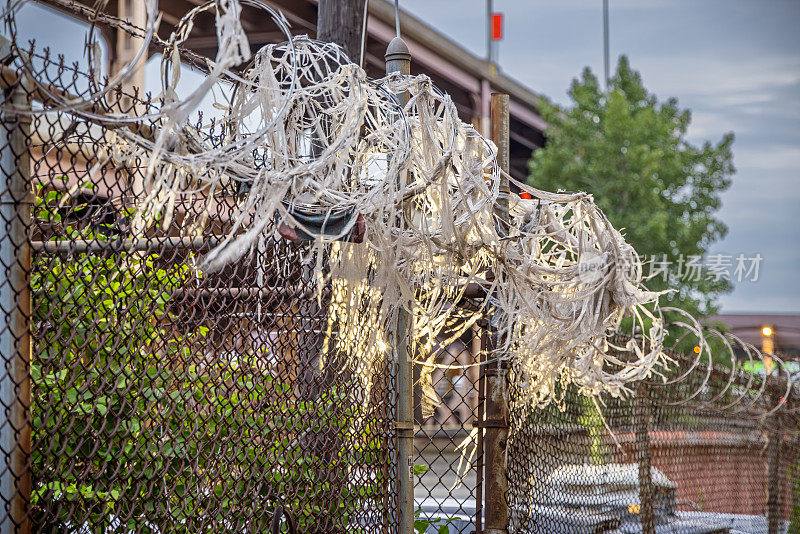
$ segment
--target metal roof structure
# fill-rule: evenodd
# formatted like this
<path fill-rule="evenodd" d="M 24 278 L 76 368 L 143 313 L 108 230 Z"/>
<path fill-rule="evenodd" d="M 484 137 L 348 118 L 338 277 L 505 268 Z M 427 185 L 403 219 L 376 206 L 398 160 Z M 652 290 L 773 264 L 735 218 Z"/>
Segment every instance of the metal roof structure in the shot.
<path fill-rule="evenodd" d="M 450 95 L 456 105 L 463 121 L 471 123 L 484 134 L 488 134 L 488 122 L 490 98 L 492 92 L 508 93 L 510 97 L 511 128 L 510 133 L 510 152 L 511 176 L 524 181 L 528 174 L 527 163 L 533 150 L 543 146 L 545 124 L 537 110 L 538 95 L 520 83 L 503 73 L 485 58 L 478 57 L 411 14 L 402 10 L 399 17 L 402 36 L 412 53 L 412 74 L 427 74 L 435 85 Z M 370 0 L 364 66 L 370 76 L 381 77 L 384 73 L 384 55 L 387 45 L 395 35 L 395 15 L 393 3 L 387 0 Z M 293 33 L 316 37 L 318 0 L 262 0 L 264 4 L 279 9 L 290 23 Z M 245 4 L 241 17 L 243 26 L 248 35 L 252 49 L 285 39 L 262 10 Z M 184 45 L 193 51 L 207 57 L 215 58 L 217 39 L 213 14 L 207 13 L 197 17 L 191 33 Z M 158 3 L 162 18 L 158 33 L 166 39 L 186 12 L 204 3 L 200 0 L 162 0 Z M 109 45 L 110 60 L 113 64 L 118 49 L 117 32 L 106 29 L 102 31 Z M 104 11 L 112 15 L 130 19 L 125 13 L 126 0 L 111 1 Z M 43 0 L 43 4 L 64 11 L 64 7 L 57 2 Z M 92 0 L 76 0 L 76 4 L 92 7 Z M 483 32 L 485 28 L 480 27 L 475 30 Z M 151 53 L 160 51 L 154 48 Z"/>

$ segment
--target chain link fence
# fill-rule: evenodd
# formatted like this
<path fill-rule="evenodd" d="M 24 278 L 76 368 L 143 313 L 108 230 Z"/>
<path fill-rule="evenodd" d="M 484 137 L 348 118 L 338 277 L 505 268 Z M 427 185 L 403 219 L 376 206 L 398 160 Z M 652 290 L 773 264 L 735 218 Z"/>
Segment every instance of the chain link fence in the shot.
<path fill-rule="evenodd" d="M 120 165 L 107 154 L 120 132 L 73 113 L 47 111 L 47 96 L 24 83 L 24 78 L 6 67 L 1 78 L 7 100 L 40 112 L 3 115 L 0 263 L 4 272 L 0 295 L 3 365 L 0 369 L 2 396 L 2 531 L 93 532 L 390 532 L 396 522 L 395 372 L 389 357 L 378 365 L 367 388 L 336 354 L 337 333 L 327 316 L 336 299 L 329 287 L 318 295 L 308 267 L 309 249 L 279 240 L 267 240 L 253 254 L 219 272 L 207 273 L 198 267 L 198 260 L 229 228 L 229 217 L 240 193 L 233 186 L 204 199 L 177 199 L 179 221 L 163 221 L 143 239 L 125 239 L 134 209 L 144 193 L 145 165 Z M 54 90 L 78 96 L 91 91 L 92 79 L 62 64 L 34 54 L 39 79 L 51 80 Z M 144 115 L 159 103 L 116 92 L 103 100 L 104 112 Z M 198 201 L 214 203 L 213 216 L 199 219 Z M 137 121 L 131 127 L 148 129 L 148 121 Z M 178 228 L 194 228 L 192 233 L 178 233 Z M 329 360 L 324 367 L 320 360 L 323 351 Z"/>
<path fill-rule="evenodd" d="M 395 532 L 398 524 L 398 480 L 406 468 L 398 458 L 397 370 L 389 351 L 366 384 L 337 352 L 338 332 L 328 313 L 339 297 L 329 286 L 319 295 L 308 264 L 310 249 L 278 239 L 265 240 L 251 255 L 219 272 L 205 273 L 197 261 L 229 231 L 231 213 L 244 191 L 233 184 L 209 196 L 177 199 L 176 221 L 163 221 L 143 239 L 126 239 L 133 212 L 145 189 L 145 163 L 120 165 L 107 152 L 121 128 L 152 129 L 146 121 L 109 125 L 79 114 L 47 109 L 48 95 L 7 66 L 0 77 L 6 101 L 37 113 L 5 113 L 2 118 L 0 208 L 0 310 L 0 407 L 0 481 L 2 485 L 0 530 L 62 532 Z M 503 395 L 486 394 L 507 371 L 488 361 L 493 338 L 478 325 L 435 345 L 433 363 L 415 360 L 413 482 L 418 531 L 483 532 L 486 518 L 508 508 L 509 531 L 530 533 L 617 532 L 800 532 L 798 391 L 754 374 L 731 376 L 700 364 L 674 385 L 642 384 L 631 400 L 602 399 L 598 404 L 566 388 L 560 404 L 531 411 L 515 405 L 515 391 L 508 391 L 509 415 L 497 407 Z M 76 70 L 34 52 L 38 80 L 49 80 L 52 91 L 78 96 L 92 92 L 93 80 Z M 116 92 L 102 99 L 103 112 L 142 116 L 160 104 L 152 99 Z M 492 478 L 500 473 L 508 481 L 499 498 Z M 212 216 L 199 217 L 201 201 L 213 204 Z M 209 129 L 209 139 L 221 139 L 222 129 Z M 679 370 L 693 366 L 679 359 Z"/>
<path fill-rule="evenodd" d="M 644 532 L 774 534 L 800 531 L 800 419 L 797 412 L 800 393 L 775 371 L 768 379 L 753 373 L 729 373 L 723 365 L 711 366 L 674 354 L 677 364 L 665 382 L 638 383 L 633 398 L 626 400 L 602 398 L 596 403 L 570 388 L 564 391 L 561 404 L 532 411 L 512 410 L 508 463 L 510 525 L 513 532 L 546 533 Z M 694 366 L 693 370 L 679 381 L 671 382 Z"/>

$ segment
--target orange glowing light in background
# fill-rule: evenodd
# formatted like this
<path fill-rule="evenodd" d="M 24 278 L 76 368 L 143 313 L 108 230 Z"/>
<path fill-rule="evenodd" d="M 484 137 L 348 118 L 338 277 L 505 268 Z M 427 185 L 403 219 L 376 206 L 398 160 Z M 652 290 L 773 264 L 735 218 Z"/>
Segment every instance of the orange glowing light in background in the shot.
<path fill-rule="evenodd" d="M 762 345 L 761 349 L 764 354 L 765 365 L 768 372 L 771 371 L 772 365 L 772 360 L 767 355 L 775 354 L 775 343 L 773 335 L 774 333 L 773 329 L 769 326 L 763 326 L 761 330 L 762 338 Z"/>

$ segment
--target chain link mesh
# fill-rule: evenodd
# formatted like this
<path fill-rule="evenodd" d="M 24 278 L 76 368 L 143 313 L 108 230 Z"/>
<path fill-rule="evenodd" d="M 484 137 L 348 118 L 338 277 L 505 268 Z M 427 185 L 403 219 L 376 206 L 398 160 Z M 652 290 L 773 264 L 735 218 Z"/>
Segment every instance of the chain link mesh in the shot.
<path fill-rule="evenodd" d="M 531 533 L 657 532 L 704 533 L 710 532 L 775 533 L 796 532 L 800 526 L 800 426 L 797 414 L 799 395 L 795 387 L 786 395 L 786 381 L 774 375 L 765 383 L 763 377 L 741 373 L 730 376 L 722 365 L 699 364 L 686 378 L 674 384 L 640 382 L 632 399 L 602 398 L 596 403 L 568 387 L 560 404 L 528 412 L 520 410 L 511 413 L 512 435 L 508 452 L 509 505 L 512 531 Z M 676 373 L 683 374 L 692 361 L 676 354 Z M 768 413 L 782 401 L 781 409 Z"/>
<path fill-rule="evenodd" d="M 484 403 L 481 381 L 483 376 L 481 337 L 483 330 L 475 326 L 450 343 L 442 342 L 435 347 L 434 367 L 425 374 L 422 364 L 417 364 L 415 372 L 415 468 L 416 472 L 414 492 L 415 501 L 420 517 L 430 522 L 430 532 L 446 526 L 452 534 L 474 532 L 479 520 L 482 483 L 480 467 L 483 459 L 478 448 L 479 419 Z M 425 407 L 428 387 L 424 380 L 430 380 L 433 398 L 431 415 Z"/>
<path fill-rule="evenodd" d="M 394 398 L 396 374 L 389 357 L 377 367 L 369 390 L 336 360 L 336 331 L 329 328 L 327 309 L 335 304 L 328 288 L 319 295 L 306 265 L 309 249 L 282 241 L 268 239 L 250 256 L 213 274 L 198 268 L 198 260 L 226 230 L 239 193 L 232 187 L 215 194 L 213 215 L 193 222 L 194 233 L 178 233 L 179 223 L 196 218 L 199 202 L 182 199 L 176 220 L 137 240 L 124 239 L 135 207 L 143 192 L 144 167 L 115 164 L 103 150 L 113 144 L 114 130 L 66 112 L 42 112 L 42 103 L 9 68 L 2 79 L 8 100 L 14 94 L 40 113 L 3 116 L 3 207 L 0 213 L 0 261 L 5 274 L 0 294 L 3 319 L 2 411 L 18 415 L 2 419 L 3 530 L 29 524 L 34 531 L 181 532 L 391 532 L 396 522 Z M 87 76 L 38 55 L 39 76 L 64 93 L 81 94 L 92 86 Z M 105 98 L 106 113 L 143 113 L 159 104 L 118 92 Z M 328 366 L 319 361 L 322 345 L 328 343 Z M 8 189 L 23 181 L 23 193 Z"/>

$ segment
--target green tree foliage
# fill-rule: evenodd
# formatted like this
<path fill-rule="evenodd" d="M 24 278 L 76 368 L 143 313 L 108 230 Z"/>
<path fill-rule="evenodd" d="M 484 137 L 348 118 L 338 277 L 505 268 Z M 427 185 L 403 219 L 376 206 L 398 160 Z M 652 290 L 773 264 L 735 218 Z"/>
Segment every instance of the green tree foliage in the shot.
<path fill-rule="evenodd" d="M 700 148 L 687 141 L 686 134 L 691 118 L 690 110 L 681 110 L 674 98 L 661 103 L 644 87 L 639 73 L 631 69 L 627 58 L 622 56 L 607 93 L 602 91 L 596 78 L 588 68 L 573 82 L 569 94 L 574 104 L 566 110 L 544 100 L 541 104 L 541 112 L 548 125 L 546 147 L 534 153 L 529 165 L 531 185 L 546 190 L 584 191 L 593 194 L 597 204 L 646 260 L 656 256 L 672 263 L 665 281 L 662 274 L 645 282 L 650 290 L 674 288 L 678 291 L 661 299 L 663 304 L 678 306 L 698 317 L 714 313 L 716 297 L 729 289 L 729 282 L 704 270 L 697 276 L 678 276 L 677 270 L 681 256 L 686 261 L 693 256 L 698 263 L 711 244 L 723 237 L 728 229 L 715 215 L 720 205 L 720 193 L 730 186 L 730 177 L 734 172 L 731 149 L 733 134 L 726 134 L 717 145 L 706 141 Z M 645 265 L 644 276 L 650 274 L 651 265 Z"/>

